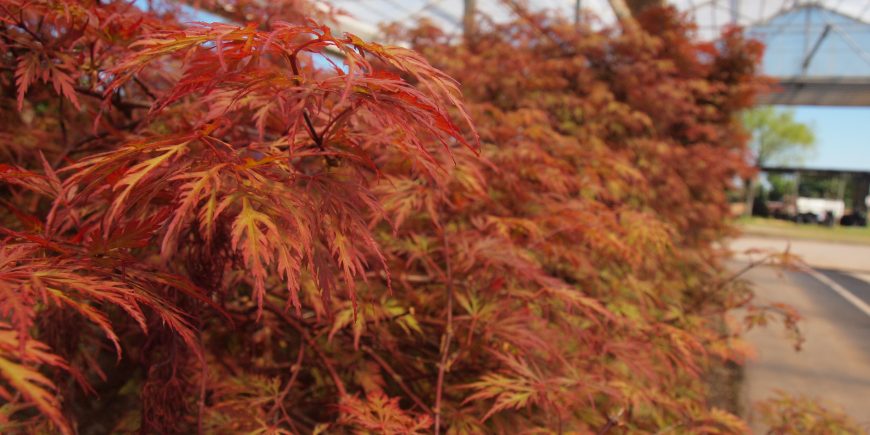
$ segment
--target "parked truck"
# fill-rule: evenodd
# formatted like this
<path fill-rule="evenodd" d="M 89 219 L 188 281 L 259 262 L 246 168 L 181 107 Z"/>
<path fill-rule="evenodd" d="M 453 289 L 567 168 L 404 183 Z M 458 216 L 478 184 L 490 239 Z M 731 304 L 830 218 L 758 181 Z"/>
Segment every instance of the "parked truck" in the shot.
<path fill-rule="evenodd" d="M 825 223 L 831 225 L 836 222 L 839 222 L 841 218 L 845 215 L 845 205 L 844 201 L 831 199 L 803 197 L 798 197 L 795 202 L 796 212 L 796 219 L 798 222 L 817 223 Z"/>

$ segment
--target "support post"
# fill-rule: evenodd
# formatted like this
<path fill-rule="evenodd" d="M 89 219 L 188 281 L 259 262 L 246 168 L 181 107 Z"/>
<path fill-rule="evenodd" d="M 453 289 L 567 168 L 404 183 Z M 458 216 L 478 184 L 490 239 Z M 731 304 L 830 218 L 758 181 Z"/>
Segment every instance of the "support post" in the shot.
<path fill-rule="evenodd" d="M 739 22 L 740 11 L 739 10 L 740 0 L 730 0 L 730 25 L 737 25 Z"/>
<path fill-rule="evenodd" d="M 794 211 L 794 216 L 796 219 L 799 213 L 797 206 L 798 199 L 800 196 L 800 191 L 801 175 L 800 171 L 794 171 L 794 187 L 791 205 Z"/>
<path fill-rule="evenodd" d="M 841 174 L 839 178 L 838 188 L 837 195 L 837 200 L 844 201 L 847 182 L 847 174 Z"/>
<path fill-rule="evenodd" d="M 582 0 L 576 0 L 575 2 L 574 15 L 575 26 L 579 27 L 581 19 Z"/>
<path fill-rule="evenodd" d="M 847 174 L 844 173 L 840 175 L 839 179 L 837 197 L 838 201 L 842 202 L 844 206 L 843 215 L 839 217 L 840 220 L 835 219 L 835 225 L 839 225 L 843 222 L 842 219 L 845 215 L 846 211 L 845 195 L 848 182 L 850 178 Z"/>
<path fill-rule="evenodd" d="M 853 177 L 852 190 L 852 205 L 853 211 L 862 213 L 866 216 L 868 209 L 866 202 L 867 195 L 870 195 L 870 178 L 866 175 L 861 175 Z"/>
<path fill-rule="evenodd" d="M 795 198 L 796 200 L 800 195 L 800 191 L 801 175 L 800 171 L 796 171 L 795 174 L 794 192 Z"/>
<path fill-rule="evenodd" d="M 476 0 L 464 0 L 463 29 L 464 35 L 467 41 L 471 40 L 476 32 L 476 22 L 475 18 L 476 12 Z"/>

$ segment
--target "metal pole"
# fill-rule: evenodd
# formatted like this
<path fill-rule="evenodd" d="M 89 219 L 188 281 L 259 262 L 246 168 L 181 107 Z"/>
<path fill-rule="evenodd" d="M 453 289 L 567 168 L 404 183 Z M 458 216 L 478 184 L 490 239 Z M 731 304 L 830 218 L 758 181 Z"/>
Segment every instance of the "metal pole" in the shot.
<path fill-rule="evenodd" d="M 476 19 L 475 21 L 476 6 L 477 0 L 464 0 L 463 30 L 466 40 L 472 38 L 476 32 Z"/>
<path fill-rule="evenodd" d="M 805 58 L 808 56 L 810 48 L 811 19 L 811 12 L 809 7 L 804 7 L 804 36 L 803 53 Z"/>
<path fill-rule="evenodd" d="M 579 26 L 581 19 L 581 14 L 582 0 L 576 0 L 574 13 L 575 23 L 576 26 Z"/>
<path fill-rule="evenodd" d="M 739 20 L 739 8 L 740 0 L 730 0 L 730 17 L 732 25 L 737 25 Z"/>
<path fill-rule="evenodd" d="M 832 29 L 832 27 L 830 24 L 826 24 L 823 31 L 810 50 L 805 56 L 801 66 L 802 75 L 806 76 L 812 60 L 814 56 L 815 56 L 821 45 Z"/>
<path fill-rule="evenodd" d="M 837 200 L 844 205 L 843 215 L 838 217 L 842 219 L 845 214 L 845 193 L 847 182 L 847 174 L 844 173 L 840 175 L 839 179 L 837 196 Z M 837 216 L 833 216 L 835 217 L 833 225 L 836 225 L 842 222 L 837 220 Z"/>

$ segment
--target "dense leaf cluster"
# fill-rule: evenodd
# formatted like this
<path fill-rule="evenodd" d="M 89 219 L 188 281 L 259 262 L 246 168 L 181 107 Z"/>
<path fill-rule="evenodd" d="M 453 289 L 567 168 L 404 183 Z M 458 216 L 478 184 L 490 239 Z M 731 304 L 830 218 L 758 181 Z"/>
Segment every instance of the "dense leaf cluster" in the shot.
<path fill-rule="evenodd" d="M 692 42 L 690 26 L 671 9 L 649 11 L 637 32 L 580 30 L 558 19 L 516 9 L 516 22 L 489 25 L 465 42 L 455 41 L 431 26 L 397 32 L 417 50 L 367 43 L 352 35 L 339 35 L 302 17 L 326 13 L 301 2 L 204 2 L 200 5 L 238 22 L 262 17 L 264 24 L 180 24 L 172 4 L 142 11 L 128 1 L 3 1 L 0 5 L 0 118 L 0 390 L 2 431 L 58 430 L 68 433 L 280 433 L 337 432 L 408 433 L 741 431 L 744 423 L 708 402 L 703 375 L 710 363 L 744 357 L 736 326 L 727 323 L 727 312 L 751 301 L 722 269 L 715 242 L 728 232 L 726 190 L 735 176 L 745 175 L 746 140 L 735 118 L 762 85 L 755 71 L 761 48 L 730 30 L 717 45 Z"/>

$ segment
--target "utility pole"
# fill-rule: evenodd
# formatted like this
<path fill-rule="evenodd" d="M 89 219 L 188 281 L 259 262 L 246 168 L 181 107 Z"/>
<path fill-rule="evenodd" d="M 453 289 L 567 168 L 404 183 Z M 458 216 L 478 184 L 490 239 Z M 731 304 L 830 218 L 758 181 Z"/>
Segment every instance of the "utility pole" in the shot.
<path fill-rule="evenodd" d="M 466 41 L 471 40 L 476 32 L 476 22 L 475 18 L 476 12 L 476 0 L 464 0 L 463 30 Z"/>

